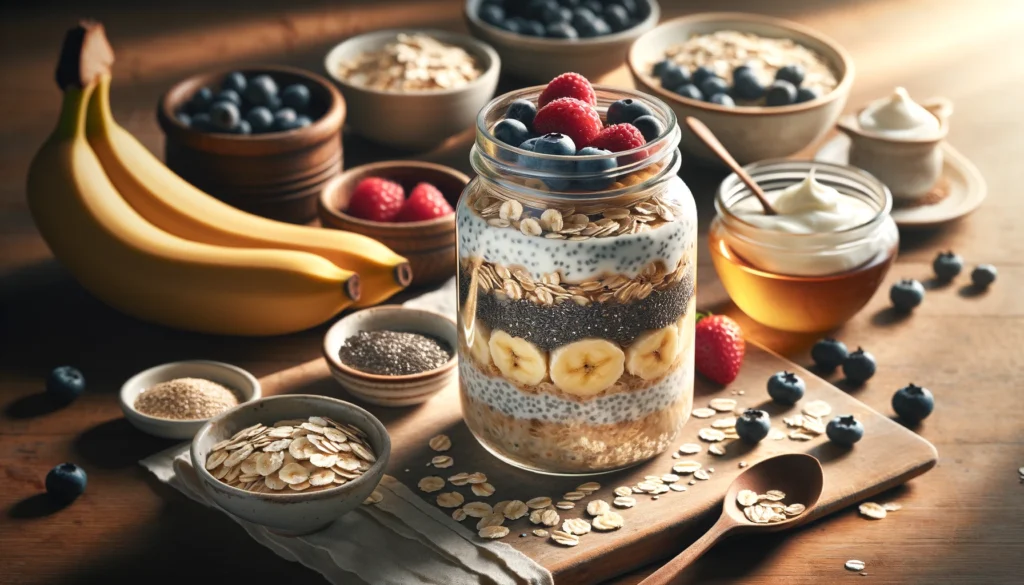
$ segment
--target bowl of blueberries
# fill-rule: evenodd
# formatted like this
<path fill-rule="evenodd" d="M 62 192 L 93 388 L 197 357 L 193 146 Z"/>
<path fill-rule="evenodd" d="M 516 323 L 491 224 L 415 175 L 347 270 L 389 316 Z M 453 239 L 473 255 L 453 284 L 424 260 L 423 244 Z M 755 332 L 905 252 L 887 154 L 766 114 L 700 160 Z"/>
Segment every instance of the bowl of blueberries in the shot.
<path fill-rule="evenodd" d="M 543 83 L 566 71 L 575 71 L 593 80 L 621 65 L 631 44 L 644 33 L 654 28 L 660 17 L 660 8 L 656 0 L 467 0 L 463 11 L 470 33 L 494 47 L 501 57 L 505 71 L 526 82 Z"/>
<path fill-rule="evenodd" d="M 747 13 L 701 13 L 669 20 L 640 37 L 629 50 L 628 65 L 638 89 L 661 98 L 671 106 L 680 120 L 690 115 L 704 122 L 740 164 L 792 155 L 815 142 L 833 127 L 843 110 L 853 82 L 854 68 L 851 56 L 834 41 L 809 28 L 785 20 Z M 711 151 L 685 127 L 680 150 L 704 162 L 721 165 Z"/>
<path fill-rule="evenodd" d="M 204 73 L 181 81 L 167 91 L 158 105 L 158 120 L 165 134 L 165 156 L 168 166 L 195 186 L 228 203 L 257 215 L 294 223 L 308 223 L 316 219 L 318 194 L 326 182 L 340 172 L 342 167 L 342 147 L 340 132 L 346 116 L 346 105 L 339 91 L 326 79 L 301 69 L 275 66 L 262 66 L 250 69 Z"/>

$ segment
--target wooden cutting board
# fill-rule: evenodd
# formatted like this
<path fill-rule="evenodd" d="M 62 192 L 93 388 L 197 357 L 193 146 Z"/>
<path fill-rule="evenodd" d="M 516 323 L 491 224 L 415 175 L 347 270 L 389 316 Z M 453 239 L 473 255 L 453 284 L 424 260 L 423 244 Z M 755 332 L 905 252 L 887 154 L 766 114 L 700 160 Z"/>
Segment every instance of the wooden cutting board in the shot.
<path fill-rule="evenodd" d="M 814 374 L 758 346 L 749 343 L 741 377 L 724 389 L 697 377 L 694 407 L 706 406 L 712 397 L 736 398 L 738 411 L 753 406 L 770 412 L 773 427 L 788 433 L 781 418 L 799 413 L 801 405 L 811 400 L 824 400 L 832 406 L 832 415 L 853 414 L 865 425 L 866 435 L 852 450 L 831 445 L 824 435 L 806 442 L 767 439 L 753 448 L 735 440 L 722 442 L 727 454 L 713 457 L 696 434 L 716 417 L 701 420 L 692 417 L 674 443 L 699 443 L 704 452 L 688 457 L 716 470 L 709 481 L 697 481 L 684 492 L 669 492 L 656 499 L 636 493 L 637 505 L 630 509 L 615 509 L 625 518 L 625 526 L 616 532 L 584 534 L 577 547 L 567 548 L 531 534 L 535 527 L 525 518 L 504 524 L 512 531 L 502 541 L 514 546 L 553 572 L 556 583 L 593 584 L 675 554 L 699 536 L 718 516 L 723 495 L 734 477 L 740 472 L 739 462 L 753 463 L 778 453 L 803 452 L 817 456 L 825 471 L 825 488 L 812 518 L 821 517 L 900 484 L 931 469 L 938 459 L 933 445 L 886 416 L 875 411 Z M 674 461 L 671 451 L 629 470 L 582 479 L 539 475 L 514 468 L 494 458 L 477 443 L 461 419 L 457 388 L 453 385 L 419 407 L 392 409 L 362 404 L 386 424 L 392 437 L 393 450 L 388 472 L 434 503 L 436 494 L 420 493 L 415 484 L 424 476 L 437 475 L 446 478 L 459 472 L 484 472 L 497 491 L 487 499 L 474 496 L 468 486 L 456 488 L 448 484 L 443 491 L 459 491 L 468 502 L 480 500 L 493 504 L 503 500 L 549 496 L 555 502 L 584 481 L 598 481 L 602 487 L 594 495 L 578 502 L 575 510 L 559 511 L 562 518 L 586 517 L 585 504 L 595 497 L 612 502 L 614 487 L 634 485 L 645 476 L 669 473 Z M 353 400 L 328 378 L 322 360 L 263 379 L 268 394 L 306 392 L 329 394 Z M 807 393 L 798 405 L 788 408 L 770 402 L 765 385 L 770 375 L 781 370 L 794 371 L 806 381 Z M 428 464 L 437 453 L 428 448 L 429 438 L 441 432 L 451 437 L 453 466 L 437 470 Z M 462 522 L 475 530 L 476 518 Z"/>

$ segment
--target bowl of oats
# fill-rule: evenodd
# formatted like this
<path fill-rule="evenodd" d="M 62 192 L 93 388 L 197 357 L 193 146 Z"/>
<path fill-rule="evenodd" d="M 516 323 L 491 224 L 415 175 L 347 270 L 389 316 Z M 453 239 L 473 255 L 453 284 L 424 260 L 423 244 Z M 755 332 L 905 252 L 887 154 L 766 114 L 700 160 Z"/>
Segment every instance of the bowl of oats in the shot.
<path fill-rule="evenodd" d="M 282 395 L 267 398 L 238 407 L 204 424 L 192 441 L 190 452 L 191 463 L 203 486 L 207 497 L 228 513 L 264 527 L 277 534 L 295 536 L 317 532 L 329 526 L 340 517 L 361 505 L 374 505 L 384 498 L 377 488 L 389 460 L 391 445 L 387 430 L 376 417 L 356 405 L 336 399 L 317 395 Z"/>
<path fill-rule="evenodd" d="M 325 57 L 325 67 L 328 74 L 340 87 L 349 107 L 348 124 L 355 132 L 372 141 L 402 150 L 423 151 L 436 146 L 473 126 L 476 114 L 492 97 L 497 85 L 501 64 L 499 56 L 490 46 L 467 35 L 442 30 L 404 30 L 392 29 L 368 33 L 351 38 L 334 47 Z"/>
<path fill-rule="evenodd" d="M 701 13 L 669 20 L 639 38 L 630 50 L 628 64 L 637 87 L 666 101 L 680 119 L 692 115 L 705 123 L 740 164 L 792 155 L 823 137 L 835 124 L 843 110 L 853 82 L 855 68 L 851 57 L 838 43 L 809 28 L 785 20 L 747 13 Z M 707 163 L 720 164 L 713 153 L 684 127 L 680 150 Z"/>
<path fill-rule="evenodd" d="M 209 420 L 239 405 L 257 400 L 261 397 L 261 384 L 252 374 L 236 366 L 221 362 L 205 360 L 189 360 L 158 365 L 136 374 L 122 385 L 119 396 L 120 405 L 125 416 L 131 424 L 141 431 L 158 437 L 172 439 L 191 439 L 203 424 Z"/>

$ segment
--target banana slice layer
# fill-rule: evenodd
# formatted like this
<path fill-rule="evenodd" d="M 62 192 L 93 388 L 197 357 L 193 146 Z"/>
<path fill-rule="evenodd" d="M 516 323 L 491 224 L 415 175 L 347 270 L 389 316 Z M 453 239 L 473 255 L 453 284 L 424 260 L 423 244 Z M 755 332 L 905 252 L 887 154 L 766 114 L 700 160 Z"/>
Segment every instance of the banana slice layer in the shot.
<path fill-rule="evenodd" d="M 546 377 L 548 361 L 547 354 L 525 339 L 512 336 L 502 330 L 494 330 L 491 335 L 488 343 L 488 347 L 491 359 L 505 378 L 526 385 L 536 385 Z"/>
<path fill-rule="evenodd" d="M 625 354 L 619 346 L 607 340 L 599 339 L 585 339 L 557 348 L 551 352 L 551 379 L 558 388 L 567 393 L 582 397 L 593 396 L 612 386 L 622 375 L 624 371 Z"/>

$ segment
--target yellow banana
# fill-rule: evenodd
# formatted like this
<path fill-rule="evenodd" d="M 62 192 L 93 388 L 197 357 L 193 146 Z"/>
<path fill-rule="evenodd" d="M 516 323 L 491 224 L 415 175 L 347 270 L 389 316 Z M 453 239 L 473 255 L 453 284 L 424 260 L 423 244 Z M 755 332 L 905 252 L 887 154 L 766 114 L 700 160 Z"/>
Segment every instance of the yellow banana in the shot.
<path fill-rule="evenodd" d="M 168 233 L 147 222 L 118 193 L 86 139 L 84 129 L 88 103 L 95 84 L 66 88 L 58 127 L 35 156 L 28 175 L 28 201 L 34 220 L 51 250 L 85 288 L 107 304 L 132 316 L 172 327 L 207 333 L 239 335 L 279 335 L 305 329 L 326 321 L 352 303 L 350 296 L 358 296 L 359 277 L 316 255 L 298 251 L 240 249 L 193 242 Z"/>
<path fill-rule="evenodd" d="M 232 247 L 286 249 L 304 251 L 319 255 L 340 267 L 355 271 L 361 276 L 362 296 L 355 306 L 360 307 L 378 304 L 408 285 L 412 277 L 408 262 L 381 243 L 361 234 L 289 224 L 260 217 L 237 209 L 201 191 L 174 173 L 133 136 L 113 120 L 109 103 L 110 75 L 101 76 L 87 116 L 87 137 L 108 176 L 124 198 L 147 220 L 162 229 L 188 240 Z"/>

